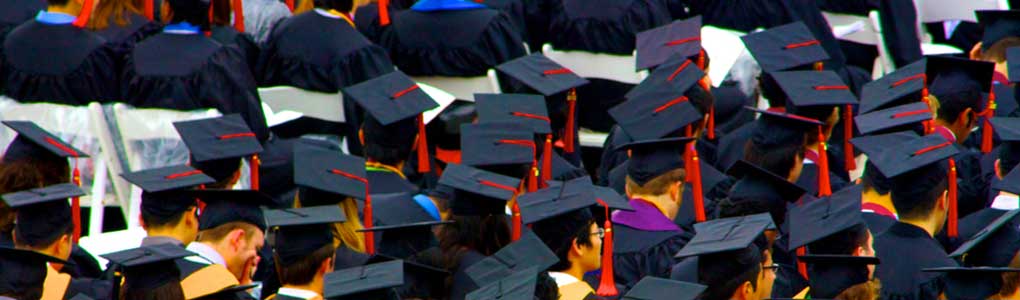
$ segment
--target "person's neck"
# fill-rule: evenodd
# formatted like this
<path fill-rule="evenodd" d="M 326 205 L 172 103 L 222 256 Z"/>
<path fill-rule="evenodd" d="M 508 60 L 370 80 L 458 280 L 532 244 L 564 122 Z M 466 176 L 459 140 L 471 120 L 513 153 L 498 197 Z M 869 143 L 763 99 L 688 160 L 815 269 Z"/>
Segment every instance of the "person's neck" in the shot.
<path fill-rule="evenodd" d="M 936 126 L 944 127 L 950 131 L 953 135 L 956 140 L 956 143 L 962 144 L 964 141 L 960 139 L 960 138 L 966 129 L 957 128 L 957 127 L 941 119 L 936 119 Z"/>
<path fill-rule="evenodd" d="M 938 222 L 933 218 L 930 217 L 925 219 L 903 219 L 901 215 L 900 222 L 916 226 L 922 229 L 928 233 L 929 237 L 934 237 L 936 233 L 937 233 L 941 226 L 938 226 Z"/>
<path fill-rule="evenodd" d="M 164 229 L 162 228 L 147 228 L 146 230 L 147 236 L 154 237 L 166 237 L 174 239 L 186 245 L 194 241 L 195 237 L 196 236 L 183 233 L 183 230 L 178 230 L 175 228 Z"/>
<path fill-rule="evenodd" d="M 47 12 L 54 13 L 62 13 L 74 16 L 76 16 L 80 13 L 81 9 L 80 5 L 74 4 L 74 1 L 70 1 L 65 5 L 51 5 L 47 7 Z"/>
<path fill-rule="evenodd" d="M 579 281 L 583 281 L 583 277 L 585 273 L 585 272 L 578 263 L 571 263 L 571 266 L 566 270 L 562 271 L 562 273 L 564 273 L 574 277 L 575 278 Z"/>
<path fill-rule="evenodd" d="M 675 203 L 672 199 L 669 194 L 657 195 L 651 195 L 635 194 L 630 197 L 644 200 L 653 204 L 662 214 L 670 219 L 674 219 L 676 217 L 677 211 L 679 205 Z"/>
<path fill-rule="evenodd" d="M 301 285 L 285 284 L 281 286 L 285 288 L 297 289 L 314 292 L 320 295 L 324 294 L 323 293 L 324 285 L 323 276 L 317 275 L 307 284 Z"/>
<path fill-rule="evenodd" d="M 892 203 L 890 193 L 883 194 L 879 194 L 876 190 L 868 188 L 863 190 L 862 197 L 862 203 L 872 203 L 881 206 L 886 209 L 895 214 L 896 212 L 895 208 Z"/>

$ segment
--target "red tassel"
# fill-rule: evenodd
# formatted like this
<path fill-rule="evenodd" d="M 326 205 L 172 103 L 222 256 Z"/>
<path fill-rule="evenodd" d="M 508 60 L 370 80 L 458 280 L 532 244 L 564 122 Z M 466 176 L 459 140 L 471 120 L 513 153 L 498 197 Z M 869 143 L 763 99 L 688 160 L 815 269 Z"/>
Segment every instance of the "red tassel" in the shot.
<path fill-rule="evenodd" d="M 258 154 L 254 154 L 250 160 L 250 177 L 251 189 L 258 191 L 260 188 L 260 166 L 261 162 Z"/>
<path fill-rule="evenodd" d="M 826 148 L 825 137 L 820 125 L 819 127 L 817 152 L 819 161 L 817 162 L 819 170 L 818 173 L 818 197 L 826 197 L 832 194 L 830 185 L 829 170 Z"/>
<path fill-rule="evenodd" d="M 926 136 L 928 134 L 934 133 L 934 112 L 933 114 L 933 118 L 929 120 L 923 122 L 925 132 Z M 929 96 L 929 91 L 925 86 L 922 90 L 922 102 L 926 104 L 929 110 L 932 108 Z"/>
<path fill-rule="evenodd" d="M 996 97 L 993 89 L 990 93 L 985 111 L 982 112 L 984 119 L 982 130 L 981 153 L 988 153 L 992 150 L 993 142 L 993 128 L 989 120 L 994 116 L 994 112 L 996 108 Z"/>
<path fill-rule="evenodd" d="M 948 230 L 947 235 L 951 238 L 955 238 L 959 236 L 957 225 L 958 216 L 957 201 L 957 172 L 955 160 L 951 158 L 949 160 L 949 170 L 948 199 L 949 203 L 948 220 Z"/>
<path fill-rule="evenodd" d="M 576 94 L 576 89 L 572 89 L 568 93 L 567 98 L 568 106 L 567 119 L 563 141 L 564 141 L 564 150 L 568 153 L 574 153 L 574 147 L 576 130 L 575 117 L 577 95 Z"/>
<path fill-rule="evenodd" d="M 824 66 L 823 62 L 815 62 L 813 65 L 814 70 L 818 71 L 822 71 L 824 70 Z"/>
<path fill-rule="evenodd" d="M 803 262 L 798 259 L 797 267 L 798 271 L 803 277 L 803 278 L 808 279 L 807 267 L 806 263 Z M 802 256 L 806 255 L 806 248 L 802 246 L 802 247 L 797 248 L 796 251 L 797 256 Z"/>
<path fill-rule="evenodd" d="M 72 220 L 74 225 L 73 238 L 74 242 L 76 245 L 81 235 L 81 226 L 80 203 L 80 198 L 76 196 L 77 197 L 72 197 Z M 77 159 L 74 159 L 74 166 L 72 174 L 72 180 L 74 184 L 80 187 L 81 183 L 80 171 L 78 167 Z"/>
<path fill-rule="evenodd" d="M 688 151 L 690 153 L 690 164 L 686 165 L 689 172 L 689 176 L 693 191 L 692 190 L 695 212 L 695 219 L 698 223 L 706 221 L 706 216 L 704 206 L 703 191 L 699 159 L 697 151 L 693 142 L 688 145 Z"/>
<path fill-rule="evenodd" d="M 522 222 L 520 210 L 519 205 L 515 199 L 511 207 L 512 219 L 512 236 L 511 234 L 512 241 L 516 241 L 520 239 L 521 235 L 522 226 Z"/>
<path fill-rule="evenodd" d="M 853 136 L 853 111 L 851 105 L 846 105 L 843 113 L 844 125 L 844 152 L 845 164 L 848 171 L 857 169 L 856 165 L 853 145 L 849 142 Z"/>
<path fill-rule="evenodd" d="M 366 191 L 365 204 L 363 212 L 364 218 L 363 224 L 364 228 L 373 228 L 373 213 L 371 196 L 370 196 L 368 183 L 366 181 Z M 364 236 L 366 253 L 370 255 L 374 255 L 375 253 L 374 232 L 370 231 L 365 231 Z"/>
<path fill-rule="evenodd" d="M 605 221 L 603 227 L 604 231 L 602 261 L 602 268 L 599 286 L 595 294 L 602 297 L 610 297 L 618 294 L 615 284 L 613 260 L 613 232 L 610 217 L 610 208 L 605 202 L 600 199 L 596 199 L 598 203 L 605 208 Z"/>
<path fill-rule="evenodd" d="M 430 170 L 430 165 L 427 140 L 424 120 L 422 115 L 418 115 L 418 142 L 417 146 L 418 162 L 418 172 L 422 174 L 428 173 Z"/>
<path fill-rule="evenodd" d="M 72 24 L 76 27 L 80 28 L 84 28 L 88 23 L 93 11 L 94 5 L 94 0 L 84 0 L 83 6 L 81 12 Z"/>
<path fill-rule="evenodd" d="M 232 8 L 234 15 L 234 28 L 239 32 L 245 32 L 244 18 L 243 9 L 243 5 L 242 0 L 232 0 Z"/>
<path fill-rule="evenodd" d="M 144 0 L 143 3 L 143 13 L 146 18 L 151 21 L 155 20 L 154 19 L 154 5 L 153 0 Z"/>
<path fill-rule="evenodd" d="M 295 0 L 286 0 L 285 2 L 288 8 L 291 12 L 293 12 L 295 8 Z"/>
<path fill-rule="evenodd" d="M 381 26 L 386 26 L 390 24 L 390 18 L 388 8 L 388 4 L 389 0 L 378 0 L 377 4 L 378 6 L 379 21 Z"/>
<path fill-rule="evenodd" d="M 537 165 L 537 161 L 536 161 L 532 163 L 530 179 L 528 181 L 528 192 L 534 192 L 538 190 L 539 174 L 539 170 Z"/>
<path fill-rule="evenodd" d="M 701 70 L 705 70 L 706 68 L 705 62 L 706 58 L 705 50 L 701 49 L 699 52 L 696 64 Z"/>
<path fill-rule="evenodd" d="M 551 180 L 552 171 L 552 167 L 551 162 L 553 153 L 552 152 L 552 147 L 553 143 L 551 134 L 547 134 L 545 142 L 543 148 L 543 154 L 541 176 L 543 183 Z"/>

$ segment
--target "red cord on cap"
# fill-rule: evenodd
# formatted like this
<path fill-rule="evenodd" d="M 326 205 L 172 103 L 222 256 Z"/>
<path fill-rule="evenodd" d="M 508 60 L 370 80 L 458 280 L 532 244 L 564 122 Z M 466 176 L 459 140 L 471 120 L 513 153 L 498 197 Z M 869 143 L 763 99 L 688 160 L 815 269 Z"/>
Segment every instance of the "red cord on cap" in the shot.
<path fill-rule="evenodd" d="M 811 41 L 807 41 L 798 43 L 793 43 L 787 45 L 783 48 L 788 50 L 791 49 L 806 47 L 814 45 L 820 45 L 820 42 L 817 40 L 809 40 Z"/>
<path fill-rule="evenodd" d="M 595 294 L 602 297 L 609 297 L 617 295 L 619 293 L 615 285 L 613 258 L 613 251 L 614 243 L 613 232 L 611 224 L 610 206 L 600 198 L 596 198 L 596 201 L 605 208 L 605 220 L 603 226 L 604 231 L 602 261 L 601 260 L 602 268 L 599 286 Z"/>
<path fill-rule="evenodd" d="M 199 170 L 193 170 L 185 172 L 171 174 L 164 177 L 165 179 L 170 180 L 197 175 L 201 174 L 203 173 Z"/>
<path fill-rule="evenodd" d="M 365 204 L 363 212 L 363 225 L 365 229 L 369 229 L 373 228 L 373 211 L 370 190 L 369 191 L 370 185 L 367 179 L 343 171 L 338 169 L 330 169 L 328 172 L 361 182 L 365 185 Z M 365 247 L 366 253 L 371 255 L 375 253 L 374 232 L 370 231 L 364 231 Z"/>
<path fill-rule="evenodd" d="M 920 110 L 908 111 L 894 114 L 891 118 L 894 119 L 911 116 L 924 114 L 926 113 L 930 113 L 930 110 Z"/>
<path fill-rule="evenodd" d="M 692 63 L 688 60 L 687 60 L 679 66 L 674 71 L 667 79 L 667 81 L 672 81 L 677 76 L 684 70 L 685 70 L 687 66 L 691 64 Z"/>
<path fill-rule="evenodd" d="M 684 96 L 680 96 L 665 103 L 654 109 L 653 113 L 658 113 L 669 108 L 670 107 L 674 105 L 688 101 L 688 97 Z"/>
<path fill-rule="evenodd" d="M 247 133 L 242 133 L 226 134 L 217 136 L 217 139 L 221 140 L 237 138 L 248 137 L 255 137 L 255 134 L 251 132 L 245 132 Z"/>

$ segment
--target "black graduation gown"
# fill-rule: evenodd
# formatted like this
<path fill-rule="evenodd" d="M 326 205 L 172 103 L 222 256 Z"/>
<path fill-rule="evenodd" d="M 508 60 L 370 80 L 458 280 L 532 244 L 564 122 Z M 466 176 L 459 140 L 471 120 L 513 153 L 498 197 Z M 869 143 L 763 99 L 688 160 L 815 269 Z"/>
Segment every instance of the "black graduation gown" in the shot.
<path fill-rule="evenodd" d="M 528 41 L 528 33 L 527 24 L 525 18 L 525 0 L 477 0 L 476 3 L 483 4 L 489 8 L 497 10 L 508 16 L 515 27 L 515 31 L 520 35 L 522 41 Z M 537 52 L 541 49 L 530 48 L 530 50 Z"/>
<path fill-rule="evenodd" d="M 103 272 L 95 258 L 87 251 L 77 245 L 74 245 L 68 261 L 74 263 L 74 265 L 64 265 L 62 271 L 70 275 L 74 278 L 98 278 L 102 276 Z"/>
<path fill-rule="evenodd" d="M 117 99 L 118 83 L 115 53 L 107 46 L 103 38 L 91 32 L 71 25 L 51 25 L 31 20 L 12 30 L 4 40 L 0 55 L 0 92 L 20 102 L 46 102 L 70 105 L 85 105 L 93 101 L 105 102 Z"/>
<path fill-rule="evenodd" d="M 466 272 L 469 267 L 487 257 L 473 250 L 467 250 L 460 259 L 457 267 L 451 276 L 452 276 L 452 285 L 449 291 L 449 300 L 461 300 L 465 299 L 466 295 L 481 287 L 479 284 L 474 282 Z"/>
<path fill-rule="evenodd" d="M 726 170 L 739 160 L 743 159 L 744 155 L 744 149 L 747 143 L 751 138 L 756 122 L 749 122 L 744 124 L 718 139 L 718 145 L 716 153 L 717 159 L 715 166 L 720 170 Z"/>
<path fill-rule="evenodd" d="M 920 48 L 916 22 L 918 17 L 914 6 L 914 2 L 910 0 L 816 0 L 822 11 L 865 16 L 872 10 L 877 10 L 882 21 L 880 25 L 883 35 L 883 39 L 895 65 L 899 67 L 905 66 L 919 59 L 923 56 Z M 853 56 L 859 55 L 859 53 L 845 51 L 848 60 L 854 60 Z M 872 63 L 875 58 L 873 54 L 871 57 Z"/>
<path fill-rule="evenodd" d="M 266 185 L 260 186 L 260 191 L 272 197 L 274 201 L 272 208 L 276 209 L 280 209 L 293 207 L 294 198 L 297 188 L 293 180 L 294 173 L 293 160 L 293 148 L 298 139 L 286 139 L 273 135 L 263 145 L 263 151 L 259 155 L 261 163 L 259 168 L 260 181 L 272 183 Z"/>
<path fill-rule="evenodd" d="M 628 160 L 627 151 L 618 148 L 618 146 L 631 142 L 632 138 L 618 125 L 613 125 L 603 145 L 603 149 L 599 166 L 596 173 L 597 183 L 602 186 L 609 186 L 609 174 L 614 168 Z"/>
<path fill-rule="evenodd" d="M 452 76 L 467 77 L 484 76 L 488 70 L 502 63 L 524 55 L 523 43 L 510 17 L 496 10 L 485 8 L 463 10 L 433 11 L 426 12 L 411 10 L 391 12 L 391 24 L 383 28 L 378 44 L 388 51 L 393 62 L 400 70 L 410 76 Z"/>
<path fill-rule="evenodd" d="M 122 73 L 122 94 L 125 101 L 133 106 L 183 110 L 215 108 L 224 114 L 239 113 L 260 141 L 266 141 L 269 133 L 254 79 L 241 51 L 235 47 L 222 45 L 201 34 L 180 34 L 160 33 L 138 44 L 129 57 Z"/>
<path fill-rule="evenodd" d="M 818 196 L 818 182 L 819 170 L 818 165 L 811 163 L 804 163 L 801 174 L 796 183 L 797 185 L 805 190 L 808 195 Z M 837 173 L 830 171 L 829 173 L 830 183 L 829 185 L 832 192 L 834 193 L 846 187 L 852 185 L 837 174 Z M 834 159 L 838 159 L 843 160 L 842 156 L 836 157 L 830 155 L 828 158 L 831 165 Z"/>
<path fill-rule="evenodd" d="M 127 20 L 127 24 L 120 26 L 115 22 L 115 18 L 111 16 L 108 21 L 108 26 L 104 29 L 95 32 L 105 39 L 110 48 L 112 48 L 118 60 L 118 71 L 123 65 L 123 60 L 134 48 L 136 44 L 149 37 L 159 33 L 162 29 L 162 25 L 156 22 L 151 21 L 141 15 L 129 12 L 123 17 Z"/>
<path fill-rule="evenodd" d="M 368 171 L 366 174 L 369 184 L 371 194 L 405 193 L 411 194 L 415 194 L 418 192 L 418 188 L 413 184 L 403 178 L 398 174 L 387 171 Z"/>
<path fill-rule="evenodd" d="M 669 278 L 673 266 L 678 261 L 673 257 L 693 236 L 689 232 L 659 231 L 645 231 L 614 223 L 613 227 L 614 235 L 614 250 L 613 257 L 614 277 L 618 285 L 626 286 L 627 291 L 644 277 L 649 276 L 664 278 Z"/>
<path fill-rule="evenodd" d="M 238 32 L 237 30 L 230 26 L 214 26 L 210 31 L 210 37 L 214 40 L 224 45 L 233 45 L 241 49 L 249 66 L 252 70 L 253 74 L 259 58 L 260 53 L 260 49 L 258 45 L 250 34 Z"/>
<path fill-rule="evenodd" d="M 367 38 L 373 42 L 377 43 L 384 28 L 388 26 L 382 26 L 379 22 L 379 7 L 377 2 L 371 2 L 357 8 L 354 18 L 354 22 L 358 31 Z M 398 11 L 409 9 L 417 0 L 390 0 L 388 10 L 392 19 L 393 14 Z"/>
<path fill-rule="evenodd" d="M 86 278 L 73 278 L 68 285 L 64 295 L 64 299 L 70 299 L 76 295 L 81 294 L 88 296 L 94 299 L 113 299 L 111 294 L 113 289 L 112 282 L 105 280 Z"/>
<path fill-rule="evenodd" d="M 896 223 L 896 220 L 893 218 L 885 216 L 870 212 L 862 212 L 862 216 L 868 228 L 873 235 L 876 235 L 885 231 L 894 224 Z"/>
<path fill-rule="evenodd" d="M 343 20 L 330 18 L 313 11 L 298 15 L 284 20 L 274 28 L 263 48 L 257 69 L 260 86 L 292 86 L 307 90 L 329 93 L 338 93 L 341 89 L 390 72 L 394 70 L 385 50 L 373 44 Z M 361 148 L 356 135 L 361 123 L 362 109 L 353 101 L 344 101 L 346 125 L 307 118 L 296 121 L 302 123 L 299 127 L 279 133 L 289 136 L 297 136 L 310 133 L 329 134 L 342 133 L 347 138 L 349 150 L 355 154 L 361 154 Z M 377 5 L 373 4 L 363 7 L 375 9 Z M 358 10 L 358 17 L 362 16 L 362 11 Z"/>
<path fill-rule="evenodd" d="M 9 0 L 0 2 L 0 41 L 2 41 L 8 32 L 17 26 L 33 18 L 37 12 L 46 8 L 46 2 L 43 0 Z"/>
<path fill-rule="evenodd" d="M 973 149 L 968 149 L 958 144 L 954 144 L 960 152 L 953 157 L 956 163 L 957 169 L 958 194 L 957 197 L 958 201 L 959 217 L 962 218 L 974 212 L 987 207 L 991 204 L 989 197 L 988 199 L 991 180 L 995 173 L 988 173 L 983 170 L 981 165 L 982 153 Z"/>
<path fill-rule="evenodd" d="M 887 231 L 876 236 L 874 240 L 875 255 L 883 262 L 875 269 L 875 276 L 882 282 L 881 299 L 897 300 L 936 299 L 944 291 L 945 285 L 942 274 L 920 271 L 925 268 L 952 267 L 958 266 L 956 262 L 948 257 L 940 244 L 921 228 L 905 223 L 899 222 L 891 226 Z"/>

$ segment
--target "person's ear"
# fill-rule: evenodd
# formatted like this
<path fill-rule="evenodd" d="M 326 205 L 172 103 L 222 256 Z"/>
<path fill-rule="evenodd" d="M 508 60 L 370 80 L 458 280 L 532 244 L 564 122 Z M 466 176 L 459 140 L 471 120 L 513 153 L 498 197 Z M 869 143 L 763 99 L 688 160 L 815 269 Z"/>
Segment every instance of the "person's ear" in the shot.
<path fill-rule="evenodd" d="M 743 299 L 747 300 L 751 299 L 755 291 L 755 289 L 753 285 L 750 281 L 745 281 L 741 286 L 741 299 Z"/>
<path fill-rule="evenodd" d="M 971 126 L 974 121 L 975 117 L 973 110 L 971 108 L 967 108 L 958 115 L 957 122 L 961 122 L 964 127 L 968 127 L 967 130 Z"/>
<path fill-rule="evenodd" d="M 317 275 L 324 275 L 333 271 L 334 259 L 335 258 L 331 257 L 326 259 L 322 262 L 317 270 Z"/>
<path fill-rule="evenodd" d="M 983 55 L 982 47 L 983 43 L 981 42 L 977 42 L 972 48 L 969 52 L 969 58 L 972 60 L 980 60 L 980 59 Z"/>
<path fill-rule="evenodd" d="M 856 247 L 852 254 L 854 256 L 864 256 L 864 248 L 861 246 L 857 246 L 859 247 Z"/>
<path fill-rule="evenodd" d="M 576 238 L 573 238 L 571 242 L 571 246 L 570 251 L 579 257 L 583 256 L 582 255 L 582 250 L 583 252 L 582 246 L 578 243 Z"/>
<path fill-rule="evenodd" d="M 629 184 L 625 184 L 624 189 L 625 187 L 625 196 L 627 196 L 627 198 L 631 198 L 632 192 L 631 194 L 631 190 Z"/>
<path fill-rule="evenodd" d="M 996 159 L 994 163 L 994 171 L 996 176 L 1001 179 L 1002 177 L 1003 179 L 1004 175 L 1001 170 L 1001 163 L 1000 159 Z"/>
<path fill-rule="evenodd" d="M 246 242 L 246 238 L 245 233 L 243 229 L 234 229 L 228 236 L 230 245 L 234 251 L 239 251 L 242 247 L 245 242 Z"/>
<path fill-rule="evenodd" d="M 938 202 L 938 207 L 942 210 L 944 211 L 948 211 L 948 190 L 946 190 L 939 199 Z"/>
<path fill-rule="evenodd" d="M 359 142 L 363 145 L 365 144 L 364 133 L 364 132 L 363 128 L 359 128 L 358 132 L 358 136 Z"/>

